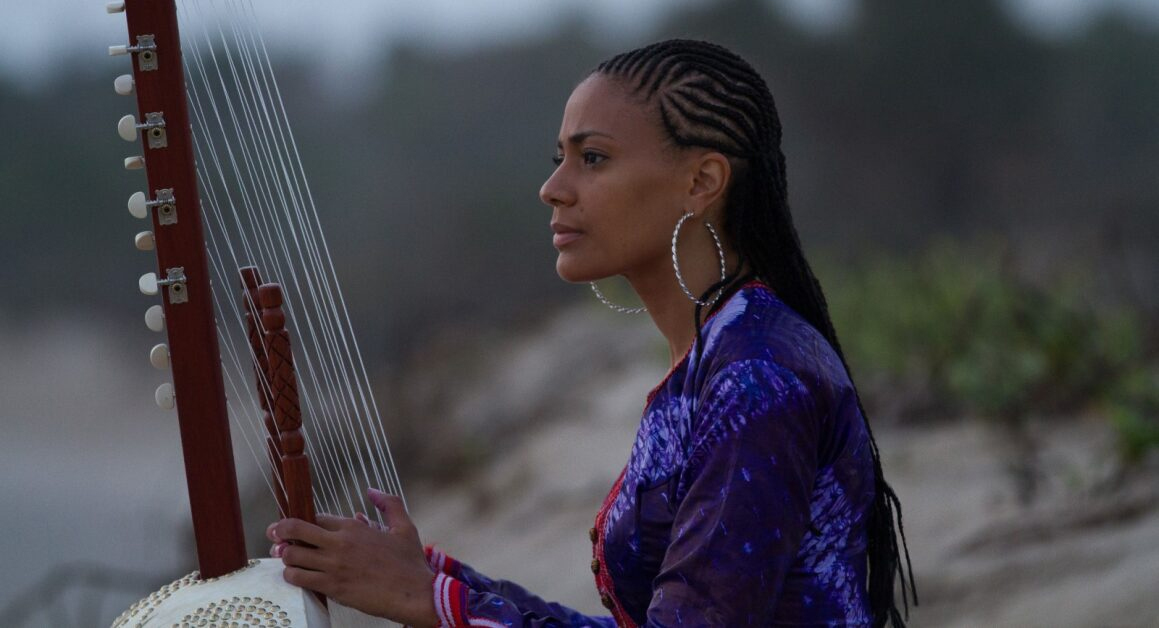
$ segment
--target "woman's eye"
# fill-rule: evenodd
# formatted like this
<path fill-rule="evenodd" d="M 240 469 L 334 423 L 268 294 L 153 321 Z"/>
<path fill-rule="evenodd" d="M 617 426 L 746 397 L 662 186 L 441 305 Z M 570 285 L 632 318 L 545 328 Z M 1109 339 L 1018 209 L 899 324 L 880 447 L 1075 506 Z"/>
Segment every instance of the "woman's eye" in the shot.
<path fill-rule="evenodd" d="M 596 165 L 607 159 L 606 156 L 596 152 L 586 151 L 581 154 L 583 164 L 589 166 Z M 564 162 L 564 155 L 557 154 L 552 157 L 552 162 L 557 168 Z"/>
<path fill-rule="evenodd" d="M 583 152 L 583 161 L 585 165 L 595 165 L 601 162 L 606 159 L 606 156 L 598 153 L 592 152 Z"/>

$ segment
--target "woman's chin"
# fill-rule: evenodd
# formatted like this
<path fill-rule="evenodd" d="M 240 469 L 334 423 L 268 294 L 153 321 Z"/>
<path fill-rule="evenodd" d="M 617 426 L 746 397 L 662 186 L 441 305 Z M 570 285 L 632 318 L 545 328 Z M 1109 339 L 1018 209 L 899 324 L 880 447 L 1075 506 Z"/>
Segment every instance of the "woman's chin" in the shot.
<path fill-rule="evenodd" d="M 596 274 L 592 273 L 590 269 L 584 268 L 565 259 L 565 256 L 561 254 L 557 260 L 556 269 L 558 276 L 565 281 L 572 283 L 584 283 L 602 278 L 602 277 Z"/>

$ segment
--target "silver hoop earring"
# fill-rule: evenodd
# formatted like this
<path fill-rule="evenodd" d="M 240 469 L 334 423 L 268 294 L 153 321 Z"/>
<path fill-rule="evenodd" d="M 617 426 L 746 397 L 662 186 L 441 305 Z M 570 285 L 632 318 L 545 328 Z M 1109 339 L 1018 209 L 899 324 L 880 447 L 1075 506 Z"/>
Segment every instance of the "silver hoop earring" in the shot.
<path fill-rule="evenodd" d="M 646 307 L 627 307 L 618 305 L 611 302 L 602 293 L 594 281 L 588 283 L 596 297 L 606 306 L 619 313 L 626 314 L 639 314 L 647 311 Z"/>
<path fill-rule="evenodd" d="M 715 302 L 719 292 L 707 301 L 701 301 L 689 290 L 682 276 L 679 265 L 677 251 L 677 241 L 680 230 L 687 219 L 694 215 L 686 210 L 677 223 L 674 230 L 671 243 L 672 261 L 676 278 L 681 288 L 688 298 L 698 305 L 706 306 Z M 712 237 L 718 256 L 720 267 L 720 280 L 724 281 L 727 277 L 727 271 L 724 251 L 716 231 L 709 222 L 705 221 L 704 225 Z"/>

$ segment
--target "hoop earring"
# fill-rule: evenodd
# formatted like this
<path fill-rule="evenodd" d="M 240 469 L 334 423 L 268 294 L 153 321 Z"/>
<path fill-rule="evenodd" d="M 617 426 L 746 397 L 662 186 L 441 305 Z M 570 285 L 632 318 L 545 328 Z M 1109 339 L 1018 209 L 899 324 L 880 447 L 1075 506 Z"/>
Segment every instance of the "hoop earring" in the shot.
<path fill-rule="evenodd" d="M 676 224 L 673 234 L 671 246 L 673 268 L 679 285 L 688 298 L 700 306 L 707 306 L 715 302 L 719 293 L 706 301 L 699 300 L 688 288 L 682 276 L 679 265 L 677 253 L 677 241 L 680 230 L 687 219 L 694 215 L 686 210 Z M 720 280 L 724 281 L 727 277 L 727 271 L 724 251 L 716 231 L 709 222 L 705 221 L 704 225 L 711 235 L 717 252 L 720 265 Z"/>
<path fill-rule="evenodd" d="M 646 307 L 627 307 L 618 305 L 613 303 L 605 297 L 594 281 L 588 283 L 596 297 L 606 306 L 615 311 L 622 314 L 639 314 L 647 311 Z"/>

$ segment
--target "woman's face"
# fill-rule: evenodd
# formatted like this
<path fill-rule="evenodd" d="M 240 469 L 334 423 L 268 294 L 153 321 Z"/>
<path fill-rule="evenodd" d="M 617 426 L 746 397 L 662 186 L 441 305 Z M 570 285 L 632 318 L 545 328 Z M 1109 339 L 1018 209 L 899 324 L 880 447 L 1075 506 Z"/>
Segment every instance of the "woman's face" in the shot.
<path fill-rule="evenodd" d="M 615 275 L 644 280 L 651 273 L 671 273 L 670 234 L 684 210 L 693 181 L 682 152 L 671 147 L 653 111 L 630 95 L 617 81 L 595 73 L 578 86 L 568 100 L 561 125 L 556 154 L 557 168 L 540 189 L 540 198 L 553 209 L 551 225 L 554 234 L 553 243 L 558 251 L 557 272 L 564 280 L 575 282 L 595 280 Z"/>

